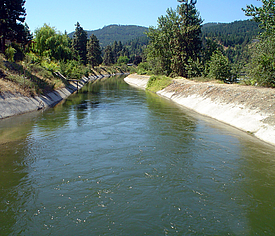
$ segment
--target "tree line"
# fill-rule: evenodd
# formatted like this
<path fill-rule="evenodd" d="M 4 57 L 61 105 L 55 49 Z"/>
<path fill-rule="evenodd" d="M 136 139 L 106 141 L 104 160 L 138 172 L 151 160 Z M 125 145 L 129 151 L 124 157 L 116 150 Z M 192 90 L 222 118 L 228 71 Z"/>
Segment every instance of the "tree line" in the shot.
<path fill-rule="evenodd" d="M 87 39 L 87 32 L 81 26 L 79 22 L 76 23 L 72 38 L 69 37 L 66 32 L 64 34 L 54 28 L 46 24 L 35 30 L 33 35 L 26 24 L 24 24 L 26 13 L 26 9 L 24 8 L 25 0 L 10 1 L 4 0 L 0 5 L 1 19 L 0 24 L 1 50 L 10 61 L 17 60 L 23 60 L 24 57 L 28 57 L 30 61 L 41 64 L 46 67 L 53 70 L 57 68 L 70 77 L 74 78 L 79 76 L 76 72 L 78 67 L 82 65 L 89 66 L 93 68 L 102 64 L 109 66 L 117 63 L 121 65 L 129 63 L 139 63 L 141 60 L 139 55 L 142 51 L 137 51 L 133 44 L 134 40 L 127 45 L 122 45 L 121 41 L 116 42 L 101 49 L 99 39 L 93 34 Z"/>
<path fill-rule="evenodd" d="M 72 39 L 65 33 L 61 33 L 51 26 L 45 25 L 35 30 L 32 35 L 25 21 L 26 11 L 24 7 L 25 0 L 2 0 L 0 7 L 0 35 L 1 50 L 9 60 L 21 60 L 25 57 L 29 62 L 38 63 L 52 71 L 59 70 L 70 78 L 76 78 L 83 74 L 87 74 L 89 69 L 102 64 L 108 65 L 133 63 L 138 65 L 138 73 L 160 74 L 174 77 L 181 76 L 188 78 L 197 77 L 212 78 L 231 82 L 242 76 L 245 83 L 266 86 L 275 86 L 274 77 L 275 66 L 274 59 L 275 40 L 274 33 L 274 9 L 274 0 L 262 0 L 262 7 L 257 7 L 250 5 L 243 9 L 245 15 L 251 16 L 259 27 L 256 31 L 254 22 L 247 21 L 245 28 L 239 27 L 234 24 L 229 25 L 230 31 L 226 31 L 228 35 L 224 34 L 225 25 L 220 23 L 218 33 L 212 31 L 211 27 L 203 27 L 200 15 L 195 6 L 196 1 L 185 1 L 179 0 L 180 4 L 175 10 L 169 8 L 166 15 L 159 17 L 157 27 L 150 27 L 145 37 L 134 39 L 124 44 L 116 41 L 104 48 L 100 48 L 100 43 L 96 36 L 92 35 L 88 38 L 87 33 L 77 21 Z M 258 36 L 255 41 L 250 42 L 257 31 Z"/>
<path fill-rule="evenodd" d="M 168 9 L 166 15 L 158 18 L 158 23 L 157 27 L 150 27 L 147 35 L 150 41 L 146 51 L 146 59 L 140 64 L 138 69 L 139 73 L 160 74 L 174 77 L 181 76 L 188 78 L 197 77 L 207 77 L 225 81 L 232 82 L 243 76 L 243 82 L 249 84 L 275 87 L 275 81 L 274 76 L 275 68 L 275 60 L 274 53 L 275 47 L 274 40 L 275 11 L 274 0 L 262 0 L 262 7 L 256 7 L 252 5 L 248 5 L 246 9 L 243 9 L 245 15 L 253 17 L 253 22 L 247 21 L 244 29 L 240 27 L 233 27 L 224 34 L 225 24 L 219 24 L 219 31 L 211 32 L 211 26 L 202 28 L 202 20 L 195 6 L 196 1 L 183 1 L 179 0 L 180 4 L 176 10 Z M 252 40 L 254 33 L 258 34 L 256 40 Z M 260 27 L 255 31 L 255 23 Z"/>

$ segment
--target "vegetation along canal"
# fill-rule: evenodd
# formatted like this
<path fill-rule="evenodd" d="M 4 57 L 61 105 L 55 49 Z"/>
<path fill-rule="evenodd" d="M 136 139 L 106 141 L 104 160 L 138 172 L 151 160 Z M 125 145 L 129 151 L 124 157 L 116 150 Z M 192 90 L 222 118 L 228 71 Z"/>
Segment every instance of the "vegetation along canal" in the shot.
<path fill-rule="evenodd" d="M 32 113 L 0 121 L 0 235 L 258 235 L 272 235 L 275 231 L 275 149 L 243 132 L 184 109 L 152 93 L 132 88 L 124 82 L 122 77 L 113 77 L 85 86 L 80 93 L 72 95 L 64 103 L 42 113 Z"/>

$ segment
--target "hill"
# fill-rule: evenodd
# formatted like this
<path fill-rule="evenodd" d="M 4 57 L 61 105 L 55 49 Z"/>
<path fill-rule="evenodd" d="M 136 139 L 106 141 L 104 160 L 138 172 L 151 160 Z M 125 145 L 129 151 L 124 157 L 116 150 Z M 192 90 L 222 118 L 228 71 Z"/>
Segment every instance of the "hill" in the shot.
<path fill-rule="evenodd" d="M 246 21 L 237 21 L 230 23 L 208 23 L 203 25 L 202 30 L 202 37 L 205 38 L 214 40 L 222 45 L 226 47 L 230 47 L 229 46 L 233 47 L 237 45 L 243 45 L 243 46 L 251 42 L 253 40 L 252 39 L 256 38 L 260 31 L 259 26 L 258 28 L 258 23 L 248 20 L 244 20 Z"/>
<path fill-rule="evenodd" d="M 130 25 L 110 25 L 97 30 L 87 31 L 88 38 L 93 34 L 98 38 L 100 43 L 101 47 L 104 47 L 111 44 L 115 41 L 119 42 L 120 41 L 124 44 L 127 42 L 140 37 L 144 36 L 145 31 L 149 30 L 148 29 L 148 28 L 140 26 Z M 69 34 L 69 38 L 73 36 L 73 32 Z"/>

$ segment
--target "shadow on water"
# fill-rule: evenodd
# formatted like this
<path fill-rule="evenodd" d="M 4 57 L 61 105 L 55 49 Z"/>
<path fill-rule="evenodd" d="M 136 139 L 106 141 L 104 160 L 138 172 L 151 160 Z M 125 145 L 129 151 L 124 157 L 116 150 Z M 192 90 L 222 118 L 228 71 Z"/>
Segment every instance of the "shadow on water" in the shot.
<path fill-rule="evenodd" d="M 0 145 L 2 144 L 20 140 L 23 140 L 27 138 L 31 131 L 32 127 L 37 120 L 42 116 L 42 112 L 40 111 L 38 112 L 33 112 L 13 117 L 0 120 Z"/>
<path fill-rule="evenodd" d="M 24 201 L 28 199 L 27 201 L 31 201 L 35 195 L 32 186 L 28 182 L 29 168 L 31 164 L 34 160 L 31 158 L 29 158 L 27 153 L 25 153 L 25 147 L 26 143 L 21 141 L 14 141 L 0 145 L 1 154 L 0 155 L 0 193 L 0 235 L 8 235 L 13 233 L 12 229 L 16 223 L 19 215 L 26 210 L 27 205 L 31 203 Z"/>
<path fill-rule="evenodd" d="M 275 148 L 267 144 L 261 142 L 256 139 L 250 138 L 240 140 L 241 145 L 240 152 L 243 158 L 240 161 L 242 164 L 238 170 L 237 174 L 239 179 L 239 184 L 238 188 L 243 192 L 243 198 L 239 199 L 239 203 L 243 208 L 244 212 L 246 212 L 245 216 L 248 220 L 248 224 L 251 231 L 256 235 L 273 235 L 275 231 L 274 218 L 275 220 L 275 203 L 274 199 L 275 193 Z"/>

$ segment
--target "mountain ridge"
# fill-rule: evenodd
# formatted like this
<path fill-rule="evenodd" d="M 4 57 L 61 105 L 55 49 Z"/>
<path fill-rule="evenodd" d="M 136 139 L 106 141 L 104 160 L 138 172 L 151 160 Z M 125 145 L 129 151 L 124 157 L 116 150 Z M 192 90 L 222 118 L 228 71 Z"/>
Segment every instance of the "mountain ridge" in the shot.
<path fill-rule="evenodd" d="M 120 41 L 124 44 L 129 41 L 140 37 L 144 36 L 144 34 L 148 29 L 147 27 L 134 25 L 126 25 L 110 24 L 112 25 L 104 26 L 103 28 L 95 30 L 84 30 L 87 32 L 87 36 L 88 38 L 93 34 L 97 37 L 100 43 L 101 47 L 105 47 L 108 45 L 110 45 L 115 41 L 119 42 Z M 72 38 L 74 32 L 72 32 L 67 35 L 71 38 Z"/>
<path fill-rule="evenodd" d="M 219 41 L 226 46 L 230 45 L 239 44 L 246 44 L 254 38 L 261 31 L 258 27 L 258 23 L 248 20 L 241 20 L 228 23 L 213 22 L 202 24 L 202 37 L 211 38 Z M 120 41 L 124 44 L 128 43 L 129 41 L 134 40 L 143 36 L 144 38 L 146 32 L 150 28 L 136 25 L 127 25 L 111 24 L 100 29 L 92 30 L 86 30 L 88 38 L 93 34 L 98 38 L 101 47 L 106 47 L 107 45 L 111 45 L 115 41 L 119 42 Z M 67 35 L 72 39 L 74 31 L 72 32 Z"/>

